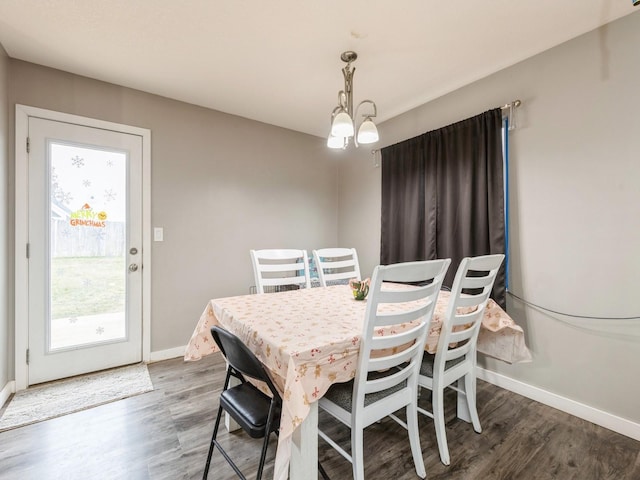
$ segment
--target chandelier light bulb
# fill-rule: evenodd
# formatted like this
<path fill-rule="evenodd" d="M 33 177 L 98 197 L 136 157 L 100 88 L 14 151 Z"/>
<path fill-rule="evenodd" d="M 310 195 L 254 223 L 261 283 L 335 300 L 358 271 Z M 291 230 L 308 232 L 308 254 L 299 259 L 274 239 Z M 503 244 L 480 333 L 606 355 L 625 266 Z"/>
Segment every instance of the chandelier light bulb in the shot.
<path fill-rule="evenodd" d="M 358 143 L 363 144 L 368 144 L 377 142 L 379 140 L 379 136 L 377 128 L 373 122 L 370 117 L 366 117 L 359 129 L 357 139 Z"/>
<path fill-rule="evenodd" d="M 338 137 L 348 137 L 353 136 L 354 132 L 354 127 L 352 119 L 346 111 L 342 111 L 336 115 L 332 123 L 331 135 Z"/>
<path fill-rule="evenodd" d="M 345 141 L 344 137 L 340 137 L 332 135 L 329 135 L 329 136 L 327 140 L 327 147 L 333 149 L 340 149 L 345 147 Z"/>

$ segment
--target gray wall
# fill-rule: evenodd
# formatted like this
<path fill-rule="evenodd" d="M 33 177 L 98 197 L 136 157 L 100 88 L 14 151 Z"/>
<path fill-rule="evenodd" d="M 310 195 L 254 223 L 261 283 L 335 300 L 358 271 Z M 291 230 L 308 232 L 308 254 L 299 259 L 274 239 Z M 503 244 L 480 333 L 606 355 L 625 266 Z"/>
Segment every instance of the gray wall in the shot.
<path fill-rule="evenodd" d="M 164 242 L 152 242 L 152 289 L 151 348 L 153 352 L 186 345 L 209 298 L 249 293 L 249 287 L 254 284 L 249 249 L 277 247 L 310 249 L 337 243 L 337 162 L 327 152 L 324 140 L 284 129 L 16 60 L 10 60 L 10 108 L 17 103 L 151 129 L 152 149 L 152 225 L 164 227 Z"/>
<path fill-rule="evenodd" d="M 148 128 L 152 131 L 152 225 L 165 227 L 165 242 L 153 244 L 152 351 L 185 345 L 208 298 L 246 293 L 252 281 L 248 250 L 253 247 L 297 246 L 303 248 L 339 244 L 357 247 L 365 276 L 379 261 L 380 209 L 380 174 L 367 150 L 327 153 L 323 140 L 263 124 L 15 60 L 8 61 L 0 51 L 0 222 L 10 226 L 0 240 L 0 296 L 0 345 L 7 345 L 8 359 L 0 354 L 0 387 L 13 373 L 12 299 L 10 254 L 5 253 L 13 235 L 13 188 L 12 145 L 14 104 L 18 103 Z M 511 291 L 531 301 L 556 310 L 591 316 L 633 316 L 640 312 L 639 282 L 640 208 L 640 137 L 637 132 L 640 97 L 636 92 L 640 76 L 637 48 L 640 43 L 640 13 L 636 13 L 382 124 L 381 137 L 387 145 L 448 124 L 517 98 L 524 102 L 518 113 L 519 129 L 511 134 Z M 635 370 L 640 353 L 638 321 L 584 320 L 548 314 L 509 299 L 508 311 L 526 332 L 534 363 L 510 366 L 490 359 L 480 359 L 482 366 L 521 381 L 640 423 L 636 399 L 640 397 L 640 387 Z"/>
<path fill-rule="evenodd" d="M 518 98 L 524 103 L 517 113 L 519 128 L 510 135 L 510 230 L 511 236 L 510 291 L 534 303 L 560 312 L 599 317 L 640 316 L 640 167 L 640 137 L 638 131 L 640 68 L 638 49 L 640 42 L 640 13 L 635 13 L 382 124 L 381 133 L 385 146 L 488 110 Z M 534 363 L 511 366 L 488 358 L 479 359 L 482 366 L 512 378 L 636 422 L 640 422 L 638 364 L 640 357 L 640 319 L 626 321 L 581 319 L 552 314 L 526 306 L 510 297 L 507 310 L 525 330 L 527 342 L 534 356 Z M 366 273 L 379 261 L 380 215 L 380 169 L 373 168 L 369 152 L 357 152 L 340 171 L 339 242 L 357 247 Z"/>
<path fill-rule="evenodd" d="M 9 176 L 8 172 L 9 156 L 9 121 L 8 80 L 9 60 L 2 46 L 0 44 L 0 225 L 5 226 L 0 232 L 0 353 L 0 390 L 6 385 L 8 380 L 13 379 L 13 375 L 9 373 L 9 359 L 6 353 L 13 351 L 13 339 L 10 333 L 14 330 L 9 320 L 14 317 L 10 314 L 11 297 L 13 290 L 10 286 L 10 257 L 9 248 L 12 229 L 8 228 L 9 222 Z"/>

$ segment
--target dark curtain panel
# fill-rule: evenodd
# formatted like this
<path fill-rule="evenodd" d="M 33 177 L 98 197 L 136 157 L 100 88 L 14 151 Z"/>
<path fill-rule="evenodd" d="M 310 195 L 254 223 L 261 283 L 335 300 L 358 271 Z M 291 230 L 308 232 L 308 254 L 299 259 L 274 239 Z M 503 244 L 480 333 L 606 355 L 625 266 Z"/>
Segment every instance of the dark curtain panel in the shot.
<path fill-rule="evenodd" d="M 443 284 L 451 287 L 459 262 L 465 257 L 505 252 L 504 194 L 502 136 L 502 110 L 498 108 L 471 118 L 382 149 L 382 175 L 381 264 L 451 257 L 452 263 Z M 492 298 L 505 309 L 505 268 L 504 263 L 495 282 Z"/>

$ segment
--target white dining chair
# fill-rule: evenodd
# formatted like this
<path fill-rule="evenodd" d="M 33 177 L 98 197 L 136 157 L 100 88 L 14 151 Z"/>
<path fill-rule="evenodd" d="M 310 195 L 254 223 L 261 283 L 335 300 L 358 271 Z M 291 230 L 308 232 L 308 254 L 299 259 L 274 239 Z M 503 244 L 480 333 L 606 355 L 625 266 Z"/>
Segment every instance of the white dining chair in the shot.
<path fill-rule="evenodd" d="M 426 475 L 420 443 L 417 416 L 417 379 L 428 331 L 442 281 L 451 259 L 440 260 L 413 262 L 376 267 L 373 274 L 367 305 L 355 376 L 351 382 L 333 384 L 324 396 L 319 399 L 318 407 L 329 413 L 351 429 L 351 454 L 347 452 L 324 432 L 319 429 L 319 435 L 352 464 L 354 480 L 364 480 L 364 456 L 363 429 L 388 415 L 408 430 L 411 449 L 416 472 L 423 479 Z M 420 286 L 400 289 L 384 282 L 420 282 Z M 398 418 L 394 413 L 401 409 L 406 409 L 406 422 Z M 377 335 L 378 329 L 386 328 L 385 335 Z"/>
<path fill-rule="evenodd" d="M 450 465 L 450 459 L 445 430 L 443 397 L 445 388 L 451 388 L 464 396 L 474 430 L 481 434 L 481 427 L 476 406 L 476 354 L 477 340 L 485 309 L 504 255 L 491 255 L 465 258 L 461 261 L 454 280 L 441 330 L 435 355 L 425 352 L 420 369 L 419 386 L 432 390 L 432 413 L 420 407 L 419 412 L 433 418 L 441 462 L 446 465 Z"/>
<path fill-rule="evenodd" d="M 306 250 L 290 249 L 263 249 L 259 250 L 250 250 L 257 293 L 261 294 L 267 291 L 278 291 L 292 286 L 296 288 L 311 288 L 308 255 Z"/>
<path fill-rule="evenodd" d="M 357 253 L 354 248 L 325 248 L 321 249 L 313 250 L 312 254 L 318 273 L 321 286 L 325 287 L 329 285 L 338 283 L 341 281 L 353 279 L 361 280 L 361 277 Z"/>

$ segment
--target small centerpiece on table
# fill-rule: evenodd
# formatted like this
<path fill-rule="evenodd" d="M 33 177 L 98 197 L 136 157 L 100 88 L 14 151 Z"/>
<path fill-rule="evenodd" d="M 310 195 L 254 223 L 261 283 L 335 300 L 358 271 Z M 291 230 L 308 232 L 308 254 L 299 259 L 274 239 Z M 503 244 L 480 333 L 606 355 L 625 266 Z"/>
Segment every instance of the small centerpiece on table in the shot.
<path fill-rule="evenodd" d="M 362 280 L 358 280 L 354 278 L 354 279 L 349 280 L 349 285 L 352 290 L 353 295 L 355 300 L 364 300 L 369 292 L 370 280 L 369 278 Z"/>

